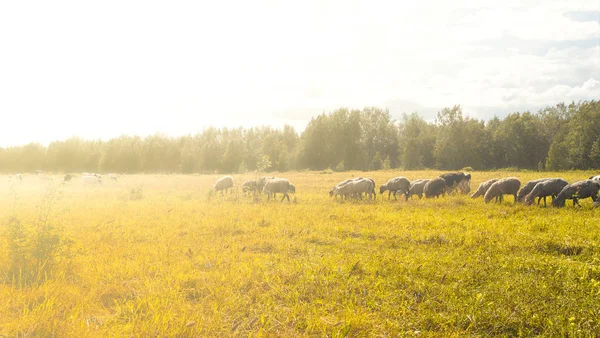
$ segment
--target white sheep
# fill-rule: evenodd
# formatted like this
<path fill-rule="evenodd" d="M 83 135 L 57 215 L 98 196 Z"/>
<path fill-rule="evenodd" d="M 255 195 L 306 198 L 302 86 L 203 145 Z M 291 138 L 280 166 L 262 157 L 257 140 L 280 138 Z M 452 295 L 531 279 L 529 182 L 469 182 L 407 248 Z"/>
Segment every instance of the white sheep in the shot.
<path fill-rule="evenodd" d="M 280 193 L 285 194 L 281 200 L 282 202 L 286 197 L 289 202 L 290 200 L 288 192 L 291 192 L 291 184 L 288 179 L 280 178 L 273 178 L 266 180 L 263 190 L 263 193 L 268 195 L 267 201 L 269 200 L 272 193 L 274 201 L 276 197 L 276 193 Z"/>
<path fill-rule="evenodd" d="M 347 199 L 352 196 L 361 197 L 362 193 L 369 194 L 374 193 L 374 185 L 372 179 L 359 178 L 354 180 L 353 180 L 344 185 L 338 187 L 334 190 L 334 194 L 338 196 L 338 194 L 343 196 Z"/>
<path fill-rule="evenodd" d="M 226 193 L 228 189 L 233 188 L 234 182 L 232 177 L 230 176 L 226 176 L 216 181 L 214 186 L 214 190 L 217 191 L 221 191 L 222 195 L 224 189 Z M 230 191 L 233 192 L 233 189 Z"/>
<path fill-rule="evenodd" d="M 82 181 L 84 184 L 85 185 L 94 185 L 98 184 L 101 185 L 103 184 L 102 179 L 95 176 L 89 175 L 88 176 L 84 176 L 82 177 Z"/>

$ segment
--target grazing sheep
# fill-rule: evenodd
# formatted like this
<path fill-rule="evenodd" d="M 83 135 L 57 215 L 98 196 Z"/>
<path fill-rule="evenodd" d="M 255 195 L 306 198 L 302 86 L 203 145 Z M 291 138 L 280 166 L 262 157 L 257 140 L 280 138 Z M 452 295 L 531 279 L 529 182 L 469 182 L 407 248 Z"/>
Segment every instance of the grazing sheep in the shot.
<path fill-rule="evenodd" d="M 574 207 L 576 205 L 580 206 L 578 200 L 587 198 L 591 197 L 594 202 L 598 202 L 598 193 L 600 189 L 600 182 L 595 180 L 588 179 L 588 180 L 581 181 L 565 186 L 551 204 L 556 207 L 564 207 L 565 205 L 566 199 L 572 199 Z"/>
<path fill-rule="evenodd" d="M 523 202 L 525 197 L 529 194 L 538 183 L 551 179 L 552 178 L 541 178 L 543 179 L 539 179 L 527 182 L 518 193 L 517 200 L 519 202 Z"/>
<path fill-rule="evenodd" d="M 427 179 L 417 179 L 419 180 L 412 181 L 409 188 L 408 197 L 409 198 L 414 195 L 418 195 L 420 200 L 422 197 L 425 184 L 431 180 Z"/>
<path fill-rule="evenodd" d="M 350 179 L 343 181 L 335 185 L 329 192 L 330 197 L 335 196 L 333 197 L 336 198 L 337 196 L 337 194 L 334 196 L 334 192 L 336 189 L 337 188 L 342 186 L 352 181 L 354 179 Z"/>
<path fill-rule="evenodd" d="M 230 176 L 226 176 L 221 178 L 215 183 L 213 190 L 214 189 L 216 193 L 216 191 L 220 191 L 222 195 L 223 194 L 223 190 L 225 190 L 225 194 L 229 188 L 231 193 L 233 192 L 233 186 L 234 182 L 232 177 Z"/>
<path fill-rule="evenodd" d="M 523 204 L 530 205 L 534 202 L 535 198 L 538 198 L 538 205 L 540 204 L 540 200 L 543 198 L 544 202 L 544 206 L 546 206 L 546 196 L 552 196 L 552 201 L 561 192 L 564 187 L 568 185 L 568 182 L 561 178 L 555 178 L 543 181 L 535 185 L 535 186 L 529 194 L 524 197 Z"/>
<path fill-rule="evenodd" d="M 242 189 L 243 193 L 252 192 L 256 192 L 257 190 L 257 181 L 255 180 L 246 180 L 242 185 Z"/>
<path fill-rule="evenodd" d="M 95 176 L 91 176 L 91 175 L 89 176 L 84 176 L 82 177 L 82 181 L 84 184 L 85 185 L 93 185 L 98 184 L 102 185 L 103 184 L 102 179 Z"/>
<path fill-rule="evenodd" d="M 499 180 L 492 184 L 485 194 L 484 199 L 485 203 L 489 203 L 489 201 L 497 197 L 500 197 L 500 202 L 504 201 L 502 195 L 509 194 L 514 196 L 514 203 L 517 204 L 517 194 L 519 190 L 521 184 L 519 179 L 515 177 L 507 177 Z M 495 200 L 498 202 L 498 199 Z"/>
<path fill-rule="evenodd" d="M 454 173 L 448 173 L 440 175 L 441 178 L 443 178 L 446 184 L 448 192 L 453 192 L 457 187 L 464 194 L 470 193 L 470 185 L 471 175 L 467 173 L 456 172 Z"/>
<path fill-rule="evenodd" d="M 258 191 L 262 191 L 264 187 L 265 186 L 267 181 L 271 179 L 275 179 L 277 177 L 262 177 L 257 180 L 257 189 Z"/>
<path fill-rule="evenodd" d="M 403 177 L 397 177 L 391 179 L 384 184 L 380 186 L 380 194 L 382 194 L 386 191 L 388 191 L 388 201 L 390 198 L 390 196 L 393 192 L 396 201 L 396 195 L 398 192 L 405 195 L 405 199 L 408 200 L 408 195 L 410 187 L 410 182 L 407 178 Z"/>
<path fill-rule="evenodd" d="M 477 190 L 471 197 L 472 198 L 483 197 L 492 184 L 499 180 L 498 178 L 493 178 L 495 179 L 491 179 L 480 184 Z"/>
<path fill-rule="evenodd" d="M 447 189 L 447 185 L 446 182 L 443 178 L 439 177 L 428 181 L 423 188 L 424 192 L 426 198 L 439 197 L 440 195 L 444 195 Z"/>
<path fill-rule="evenodd" d="M 369 195 L 369 198 L 375 200 L 376 198 L 375 188 L 376 186 L 375 181 L 371 178 L 364 178 L 367 180 L 371 183 L 370 188 L 365 194 Z"/>
<path fill-rule="evenodd" d="M 276 197 L 276 193 L 283 193 L 284 195 L 281 201 L 283 201 L 286 197 L 289 202 L 290 200 L 288 193 L 290 190 L 290 183 L 287 179 L 281 178 L 272 178 L 267 180 L 263 189 L 263 193 L 268 195 L 267 201 L 269 200 L 272 193 L 274 201 Z"/>
<path fill-rule="evenodd" d="M 358 178 L 351 181 L 346 184 L 336 188 L 334 191 L 334 195 L 341 195 L 347 199 L 353 196 L 356 197 L 361 197 L 363 193 L 369 194 L 374 191 L 373 184 L 372 180 L 363 178 Z"/>

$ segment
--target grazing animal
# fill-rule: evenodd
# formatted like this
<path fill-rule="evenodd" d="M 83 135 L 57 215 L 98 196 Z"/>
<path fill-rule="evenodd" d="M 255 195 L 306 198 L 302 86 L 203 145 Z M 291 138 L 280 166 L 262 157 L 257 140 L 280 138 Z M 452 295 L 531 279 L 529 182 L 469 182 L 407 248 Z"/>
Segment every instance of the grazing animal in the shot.
<path fill-rule="evenodd" d="M 337 196 L 337 194 L 334 196 L 334 192 L 336 189 L 337 188 L 342 186 L 352 181 L 354 179 L 350 179 L 343 181 L 335 185 L 329 192 L 330 197 L 335 196 L 333 197 L 336 198 Z"/>
<path fill-rule="evenodd" d="M 452 192 L 457 188 L 464 194 L 470 193 L 470 185 L 471 175 L 468 173 L 458 172 L 453 173 L 448 173 L 440 175 L 441 178 L 443 178 L 446 184 L 448 192 Z"/>
<path fill-rule="evenodd" d="M 485 203 L 489 203 L 489 201 L 497 197 L 500 197 L 500 202 L 504 201 L 502 195 L 509 194 L 514 196 L 514 203 L 517 204 L 517 194 L 519 190 L 521 184 L 519 179 L 515 177 L 507 177 L 499 180 L 492 184 L 485 194 L 484 199 Z M 498 202 L 498 199 L 495 200 Z"/>
<path fill-rule="evenodd" d="M 268 195 L 267 201 L 269 200 L 272 193 L 274 201 L 276 197 L 276 193 L 283 193 L 284 195 L 281 201 L 283 201 L 286 197 L 289 202 L 290 200 L 288 193 L 290 191 L 290 187 L 291 183 L 287 179 L 281 178 L 272 178 L 267 180 L 263 189 L 263 193 Z"/>
<path fill-rule="evenodd" d="M 477 190 L 472 196 L 471 194 L 471 198 L 483 197 L 492 184 L 499 180 L 498 178 L 494 178 L 484 182 L 479 185 Z"/>
<path fill-rule="evenodd" d="M 262 191 L 264 187 L 265 186 L 267 181 L 271 179 L 275 179 L 277 177 L 262 177 L 257 180 L 257 187 L 258 191 Z"/>
<path fill-rule="evenodd" d="M 243 193 L 252 192 L 256 192 L 257 190 L 257 181 L 255 180 L 246 180 L 242 185 L 242 189 Z"/>
<path fill-rule="evenodd" d="M 567 199 L 573 199 L 573 205 L 581 206 L 577 200 L 588 198 L 592 198 L 593 202 L 598 202 L 598 193 L 600 189 L 600 181 L 588 179 L 588 180 L 581 181 L 565 186 L 551 204 L 556 207 L 564 207 Z"/>
<path fill-rule="evenodd" d="M 334 189 L 334 195 L 340 195 L 346 198 L 354 197 L 361 198 L 362 193 L 369 194 L 374 193 L 373 182 L 371 179 L 362 178 L 358 178 Z"/>
<path fill-rule="evenodd" d="M 93 185 L 98 184 L 102 185 L 103 184 L 102 179 L 95 176 L 94 176 L 88 175 L 90 176 L 83 176 L 82 178 L 82 182 L 86 185 Z"/>
<path fill-rule="evenodd" d="M 369 198 L 375 200 L 376 198 L 375 188 L 376 186 L 375 181 L 371 178 L 364 178 L 367 180 L 371 183 L 370 188 L 370 190 L 365 194 L 369 195 Z M 360 195 L 359 197 L 361 197 Z"/>
<path fill-rule="evenodd" d="M 524 202 L 524 198 L 530 193 L 537 184 L 546 180 L 550 179 L 552 178 L 543 178 L 541 179 L 533 180 L 526 183 L 521 189 L 518 194 L 517 199 L 518 202 Z"/>
<path fill-rule="evenodd" d="M 233 188 L 234 182 L 232 177 L 230 176 L 226 176 L 221 178 L 215 183 L 215 184 L 213 188 L 215 191 L 220 191 L 223 195 L 223 191 L 227 192 L 227 190 Z M 232 193 L 233 191 L 234 190 L 229 191 Z"/>
<path fill-rule="evenodd" d="M 424 187 L 429 180 L 430 179 L 417 179 L 419 180 L 412 181 L 409 188 L 408 197 L 409 198 L 414 195 L 418 195 L 420 200 L 422 198 Z"/>
<path fill-rule="evenodd" d="M 441 177 L 439 177 L 428 181 L 423 188 L 424 192 L 426 198 L 438 197 L 445 194 L 447 190 L 447 186 L 446 181 Z"/>
<path fill-rule="evenodd" d="M 535 186 L 529 194 L 524 197 L 523 204 L 530 205 L 534 202 L 535 198 L 538 198 L 538 205 L 540 204 L 540 200 L 543 198 L 544 202 L 544 206 L 546 206 L 546 196 L 552 196 L 552 201 L 561 192 L 564 187 L 568 185 L 568 182 L 561 178 L 555 178 L 543 181 L 535 185 Z"/>
<path fill-rule="evenodd" d="M 405 195 L 405 199 L 408 200 L 408 195 L 410 188 L 410 182 L 407 178 L 403 177 L 397 177 L 391 179 L 384 184 L 380 186 L 380 194 L 382 194 L 386 191 L 388 191 L 388 201 L 390 198 L 390 196 L 393 192 L 396 201 L 396 194 L 399 193 Z"/>
<path fill-rule="evenodd" d="M 115 182 L 119 181 L 118 180 L 117 174 L 111 173 L 109 174 L 109 178 Z"/>

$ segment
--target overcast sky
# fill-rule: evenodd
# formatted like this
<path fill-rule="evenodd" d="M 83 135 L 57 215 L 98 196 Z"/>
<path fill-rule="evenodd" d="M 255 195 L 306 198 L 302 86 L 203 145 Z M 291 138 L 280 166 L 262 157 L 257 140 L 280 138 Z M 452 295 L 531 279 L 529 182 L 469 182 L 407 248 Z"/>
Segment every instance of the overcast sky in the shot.
<path fill-rule="evenodd" d="M 314 0 L 292 1 L 1 1 L 0 11 L 0 147 L 37 141 L 42 143 L 77 136 L 106 139 L 123 134 L 147 135 L 157 132 L 179 135 L 197 132 L 208 126 L 292 125 L 301 131 L 312 116 L 341 107 L 360 108 L 370 105 L 388 109 L 398 119 L 405 112 L 417 112 L 430 120 L 440 108 L 460 103 L 468 115 L 483 119 L 566 102 L 600 98 L 600 1 L 529 0 L 475 1 L 336 1 Z"/>

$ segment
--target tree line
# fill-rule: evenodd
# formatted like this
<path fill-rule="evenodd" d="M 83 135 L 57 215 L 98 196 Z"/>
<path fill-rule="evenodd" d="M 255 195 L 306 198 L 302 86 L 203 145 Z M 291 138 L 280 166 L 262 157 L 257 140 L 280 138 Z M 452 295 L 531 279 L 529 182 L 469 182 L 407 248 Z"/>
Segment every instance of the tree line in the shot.
<path fill-rule="evenodd" d="M 515 112 L 502 118 L 495 117 L 486 121 L 466 116 L 459 105 L 440 109 L 434 121 L 427 121 L 417 113 L 404 114 L 400 120 L 394 120 L 388 110 L 371 107 L 360 110 L 340 109 L 313 117 L 303 132 L 299 133 L 288 125 L 280 129 L 268 127 L 242 128 L 208 128 L 197 134 L 178 137 L 157 134 L 147 137 L 123 136 L 105 141 L 84 139 L 77 137 L 51 143 L 47 146 L 35 143 L 14 147 L 0 148 L 0 171 L 7 173 L 26 172 L 41 170 L 60 172 L 106 172 L 129 173 L 149 172 L 180 173 L 232 173 L 259 170 L 263 171 L 316 170 L 330 169 L 335 171 L 401 168 L 406 170 L 430 168 L 457 170 L 468 167 L 478 171 L 511 167 L 538 170 L 600 169 L 600 101 L 593 100 L 547 107 L 536 112 Z"/>

